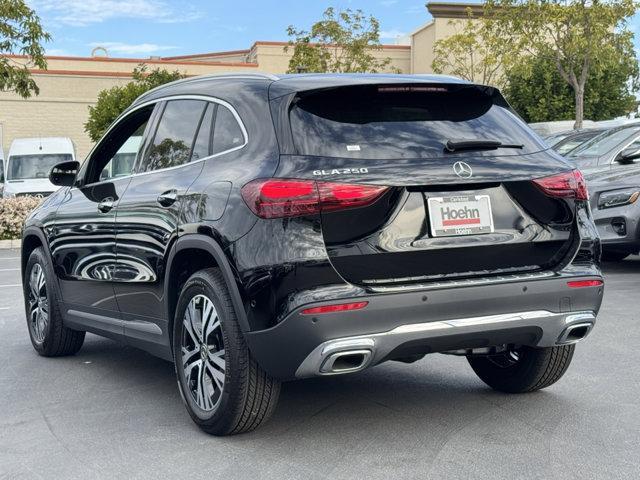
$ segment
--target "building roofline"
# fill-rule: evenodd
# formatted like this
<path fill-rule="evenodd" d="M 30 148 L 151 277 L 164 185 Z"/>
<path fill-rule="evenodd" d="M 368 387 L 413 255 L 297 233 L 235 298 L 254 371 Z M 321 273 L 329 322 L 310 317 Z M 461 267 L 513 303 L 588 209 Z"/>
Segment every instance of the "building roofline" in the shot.
<path fill-rule="evenodd" d="M 77 70 L 57 70 L 29 69 L 29 73 L 36 75 L 60 75 L 83 76 L 105 77 L 109 77 L 132 78 L 132 72 L 104 71 L 95 71 L 87 70 L 89 71 Z"/>
<path fill-rule="evenodd" d="M 173 61 L 164 59 L 140 58 L 103 57 L 59 56 L 44 56 L 48 60 L 59 60 L 97 62 L 105 62 L 147 64 L 172 65 L 180 65 L 191 66 L 195 65 L 210 66 L 226 66 L 249 67 L 258 67 L 258 63 L 240 62 L 217 62 L 213 61 L 203 62 L 187 62 Z M 7 55 L 5 57 L 27 59 L 31 57 L 24 55 Z"/>
<path fill-rule="evenodd" d="M 408 36 L 411 37 L 422 31 L 435 23 L 433 19 L 430 19 L 430 20 L 414 30 L 408 33 Z"/>
<path fill-rule="evenodd" d="M 219 51 L 214 52 L 194 54 L 174 56 L 161 57 L 161 60 L 179 60 L 183 59 L 204 58 L 212 56 L 222 56 L 238 54 L 246 54 L 250 53 L 251 49 L 243 49 L 239 50 Z"/>
<path fill-rule="evenodd" d="M 428 2 L 426 5 L 427 9 L 434 19 L 439 17 L 450 18 L 468 18 L 468 13 L 467 11 L 469 8 L 474 16 L 482 16 L 484 12 L 484 3 L 463 3 L 441 2 Z"/>
<path fill-rule="evenodd" d="M 257 46 L 261 45 L 270 46 L 288 46 L 290 42 L 280 41 L 255 41 L 250 50 L 252 50 Z M 389 50 L 398 49 L 404 50 L 412 48 L 408 45 L 383 44 L 379 45 L 383 49 L 391 49 Z M 310 43 L 310 45 L 317 45 L 314 43 Z"/>

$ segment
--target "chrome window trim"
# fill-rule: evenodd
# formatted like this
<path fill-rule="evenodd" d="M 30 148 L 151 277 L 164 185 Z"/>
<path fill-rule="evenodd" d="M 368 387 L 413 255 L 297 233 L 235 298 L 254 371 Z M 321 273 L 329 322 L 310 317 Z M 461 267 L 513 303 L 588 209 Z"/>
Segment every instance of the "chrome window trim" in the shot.
<path fill-rule="evenodd" d="M 610 162 L 609 160 L 609 165 L 614 165 L 612 164 L 617 163 L 615 159 L 616 159 L 619 154 L 620 153 L 629 146 L 640 139 L 640 133 L 637 133 L 633 138 L 617 150 L 611 157 Z"/>
<path fill-rule="evenodd" d="M 202 95 L 173 95 L 148 101 L 136 106 L 130 110 L 124 112 L 113 122 L 109 128 L 103 135 L 99 142 L 96 143 L 87 156 L 85 161 L 90 161 L 91 157 L 98 146 L 107 135 L 126 117 L 138 110 L 162 102 L 176 100 L 200 100 L 221 105 L 229 109 L 240 127 L 245 141 L 240 145 L 232 148 L 197 160 L 185 163 L 181 165 L 143 172 L 138 173 L 134 172 L 127 176 L 115 177 L 113 179 L 85 184 L 81 187 L 89 187 L 111 182 L 115 179 L 118 180 L 178 169 L 201 162 L 242 149 L 248 144 L 249 138 L 246 128 L 241 118 L 235 109 L 230 103 L 212 96 Z M 70 189 L 75 189 L 79 188 L 74 185 Z"/>

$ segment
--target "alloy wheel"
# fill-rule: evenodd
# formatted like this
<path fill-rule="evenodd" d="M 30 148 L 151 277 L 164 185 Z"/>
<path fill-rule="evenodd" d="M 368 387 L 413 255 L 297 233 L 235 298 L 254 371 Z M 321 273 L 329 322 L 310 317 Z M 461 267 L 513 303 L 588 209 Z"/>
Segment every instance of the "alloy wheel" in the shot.
<path fill-rule="evenodd" d="M 43 343 L 49 322 L 49 305 L 47 296 L 45 275 L 42 267 L 39 263 L 35 263 L 32 268 L 29 277 L 29 290 L 28 294 L 29 300 L 29 324 L 33 338 L 39 343 Z"/>
<path fill-rule="evenodd" d="M 197 405 L 204 411 L 212 411 L 217 407 L 221 399 L 225 380 L 225 351 L 222 331 L 219 317 L 216 309 L 212 301 L 204 295 L 196 295 L 191 299 L 184 313 L 181 346 L 181 359 L 185 383 L 190 394 Z"/>

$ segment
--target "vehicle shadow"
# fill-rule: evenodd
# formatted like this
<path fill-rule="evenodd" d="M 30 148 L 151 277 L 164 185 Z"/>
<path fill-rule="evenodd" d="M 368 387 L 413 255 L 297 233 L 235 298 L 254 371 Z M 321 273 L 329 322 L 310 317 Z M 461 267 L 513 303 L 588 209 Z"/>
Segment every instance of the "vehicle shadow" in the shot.
<path fill-rule="evenodd" d="M 272 419 L 261 428 L 250 434 L 233 437 L 232 443 L 257 443 L 274 454 L 285 455 L 290 450 L 298 451 L 300 440 L 304 444 L 309 441 L 308 436 L 323 440 L 324 451 L 333 450 L 329 445 L 343 445 L 350 437 L 353 441 L 366 433 L 369 438 L 402 435 L 405 440 L 423 438 L 426 430 L 446 436 L 461 429 L 471 429 L 485 422 L 498 420 L 500 424 L 523 430 L 543 431 L 556 429 L 560 419 L 572 414 L 572 407 L 565 396 L 546 391 L 525 395 L 507 395 L 492 391 L 476 377 L 464 358 L 441 355 L 429 355 L 424 359 L 411 365 L 395 362 L 389 362 L 356 374 L 307 379 L 282 383 L 279 403 Z M 198 430 L 191 423 L 181 402 L 176 383 L 173 365 L 134 348 L 120 345 L 105 339 L 95 339 L 88 343 L 78 355 L 82 361 L 99 365 L 100 392 L 108 391 L 111 399 L 125 392 L 128 399 L 125 411 L 143 421 L 140 416 L 147 416 L 150 423 L 154 417 L 161 416 L 175 426 L 190 428 L 197 434 Z M 551 405 L 550 414 L 539 415 L 545 404 Z"/>

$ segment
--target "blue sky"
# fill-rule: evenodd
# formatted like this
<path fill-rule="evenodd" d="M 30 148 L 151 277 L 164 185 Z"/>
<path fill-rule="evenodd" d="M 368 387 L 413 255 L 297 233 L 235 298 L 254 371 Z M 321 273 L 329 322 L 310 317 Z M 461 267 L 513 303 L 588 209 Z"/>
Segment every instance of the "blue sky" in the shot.
<path fill-rule="evenodd" d="M 397 36 L 408 33 L 428 21 L 430 17 L 425 6 L 426 0 L 253 0 L 203 0 L 188 2 L 165 0 L 28 0 L 30 4 L 42 18 L 46 29 L 52 34 L 53 40 L 46 46 L 49 55 L 73 55 L 88 56 L 96 45 L 106 47 L 111 57 L 126 57 L 145 58 L 151 55 L 168 56 L 248 48 L 255 40 L 287 40 L 286 29 L 288 25 L 307 28 L 320 17 L 326 7 L 361 9 L 377 18 L 381 24 L 382 43 L 394 43 Z M 637 14 L 631 26 L 635 32 L 640 32 L 640 18 Z"/>
<path fill-rule="evenodd" d="M 144 57 L 155 55 L 167 56 L 248 48 L 255 40 L 287 40 L 286 29 L 289 24 L 306 28 L 319 18 L 326 7 L 362 9 L 381 20 L 382 43 L 394 43 L 394 37 L 402 33 L 407 33 L 429 20 L 424 0 L 263 0 L 259 1 L 205 0 L 186 2 L 163 0 L 32 0 L 28 2 L 43 20 L 45 27 L 53 36 L 53 41 L 47 45 L 47 53 L 54 55 L 89 55 L 95 45 L 106 46 L 111 56 Z"/>

